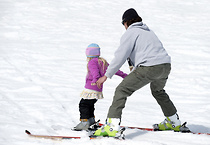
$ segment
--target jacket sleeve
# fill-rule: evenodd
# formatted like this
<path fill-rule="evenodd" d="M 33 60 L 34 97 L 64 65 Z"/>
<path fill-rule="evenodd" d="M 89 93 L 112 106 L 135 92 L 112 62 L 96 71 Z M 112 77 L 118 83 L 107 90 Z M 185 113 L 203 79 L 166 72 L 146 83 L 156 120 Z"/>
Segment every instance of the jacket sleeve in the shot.
<path fill-rule="evenodd" d="M 104 74 L 109 78 L 111 78 L 120 68 L 125 62 L 128 57 L 129 57 L 134 46 L 136 40 L 136 36 L 134 35 L 133 35 L 132 31 L 128 31 L 128 29 L 123 36 L 122 36 L 120 41 L 120 45 L 116 51 L 115 52 L 114 57 L 109 66 L 106 73 Z"/>
<path fill-rule="evenodd" d="M 124 78 L 128 75 L 127 74 L 120 70 L 119 70 L 114 74 L 119 76 L 123 78 Z M 108 65 L 109 67 L 109 62 Z"/>
<path fill-rule="evenodd" d="M 93 79 L 91 83 L 96 83 L 97 80 L 101 77 L 100 74 L 100 73 L 97 61 L 89 61 L 88 65 L 89 73 L 92 75 Z"/>
<path fill-rule="evenodd" d="M 118 71 L 114 74 L 119 76 L 123 78 L 124 78 L 128 75 L 122 71 L 118 70 Z"/>

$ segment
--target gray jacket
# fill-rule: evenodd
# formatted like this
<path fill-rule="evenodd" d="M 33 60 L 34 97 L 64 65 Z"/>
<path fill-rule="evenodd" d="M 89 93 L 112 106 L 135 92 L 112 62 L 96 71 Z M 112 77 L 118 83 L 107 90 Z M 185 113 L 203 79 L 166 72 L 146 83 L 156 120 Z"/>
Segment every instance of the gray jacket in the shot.
<path fill-rule="evenodd" d="M 139 65 L 146 66 L 151 66 L 166 63 L 171 63 L 171 61 L 170 57 L 164 48 L 162 44 L 158 38 L 153 31 L 149 29 L 147 25 L 142 23 L 143 22 L 136 22 L 129 26 L 128 28 L 121 38 L 120 43 L 120 45 L 116 51 L 114 55 L 114 59 L 111 62 L 105 74 L 108 78 L 111 78 L 120 68 L 125 62 L 129 56 L 131 60 L 134 65 L 135 68 Z"/>

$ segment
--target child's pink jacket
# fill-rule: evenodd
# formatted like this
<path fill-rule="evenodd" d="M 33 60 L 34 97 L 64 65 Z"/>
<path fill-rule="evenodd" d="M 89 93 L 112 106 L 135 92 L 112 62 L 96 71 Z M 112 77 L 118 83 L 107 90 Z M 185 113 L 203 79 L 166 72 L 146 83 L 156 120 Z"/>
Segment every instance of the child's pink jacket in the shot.
<path fill-rule="evenodd" d="M 99 78 L 103 76 L 104 76 L 105 73 L 107 69 L 107 67 L 105 66 L 103 71 L 103 65 L 104 65 L 102 61 L 101 61 L 99 65 L 98 60 L 98 58 L 93 58 L 93 59 L 89 61 L 88 66 L 88 70 L 89 70 L 87 75 L 86 77 L 86 81 L 85 88 L 87 89 L 96 90 L 94 91 L 102 92 L 103 86 L 103 84 L 100 89 L 96 86 L 98 85 L 91 85 L 91 83 L 96 83 Z M 119 70 L 118 70 L 115 75 L 122 76 L 120 77 L 124 78 L 128 75 L 127 74 Z"/>

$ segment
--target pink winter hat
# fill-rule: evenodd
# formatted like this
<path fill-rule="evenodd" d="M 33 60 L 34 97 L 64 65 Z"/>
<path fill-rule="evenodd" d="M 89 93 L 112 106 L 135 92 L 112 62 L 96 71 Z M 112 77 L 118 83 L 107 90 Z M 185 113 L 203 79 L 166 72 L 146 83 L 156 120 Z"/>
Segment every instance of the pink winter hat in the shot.
<path fill-rule="evenodd" d="M 89 45 L 88 46 L 86 50 L 86 56 L 89 57 L 99 57 L 100 55 L 100 48 L 98 44 L 93 43 Z"/>

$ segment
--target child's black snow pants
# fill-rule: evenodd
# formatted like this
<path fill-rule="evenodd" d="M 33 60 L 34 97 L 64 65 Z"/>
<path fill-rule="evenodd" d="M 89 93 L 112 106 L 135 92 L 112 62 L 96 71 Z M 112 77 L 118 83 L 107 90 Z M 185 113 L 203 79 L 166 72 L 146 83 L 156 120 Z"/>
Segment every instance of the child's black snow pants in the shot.
<path fill-rule="evenodd" d="M 94 109 L 95 111 L 94 105 L 97 101 L 97 99 L 83 99 L 83 97 L 80 101 L 79 106 L 80 115 L 80 119 L 88 119 L 94 117 Z"/>

